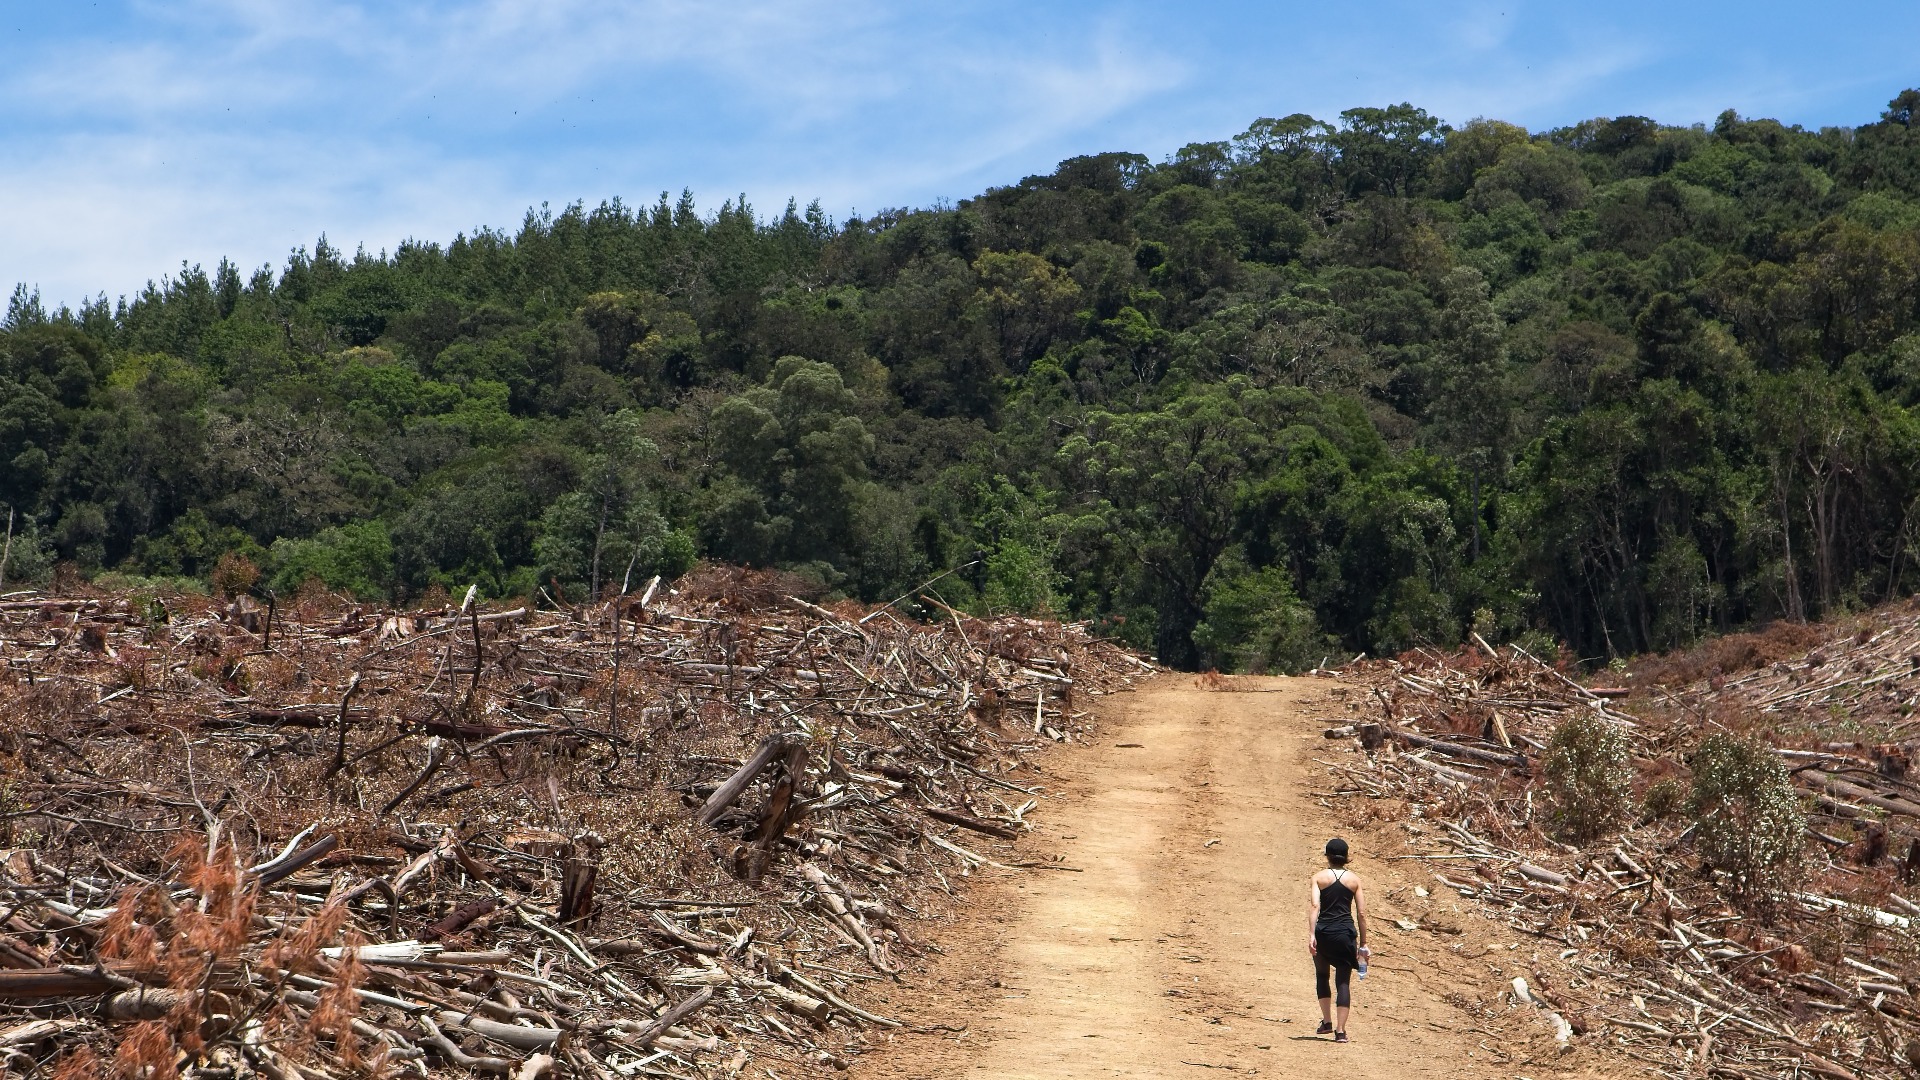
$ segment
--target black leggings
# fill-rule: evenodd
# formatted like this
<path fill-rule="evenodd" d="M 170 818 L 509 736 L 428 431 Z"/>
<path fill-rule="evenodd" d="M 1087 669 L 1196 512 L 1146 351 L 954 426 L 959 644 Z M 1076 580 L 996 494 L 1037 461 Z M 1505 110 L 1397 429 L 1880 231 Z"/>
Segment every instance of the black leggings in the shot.
<path fill-rule="evenodd" d="M 1355 932 L 1345 929 L 1318 928 L 1316 932 L 1315 970 L 1317 998 L 1322 999 L 1335 996 L 1334 990 L 1337 986 L 1336 1005 L 1347 1008 L 1351 1003 L 1351 975 L 1358 962 Z M 1333 975 L 1332 986 L 1329 979 L 1330 970 Z"/>

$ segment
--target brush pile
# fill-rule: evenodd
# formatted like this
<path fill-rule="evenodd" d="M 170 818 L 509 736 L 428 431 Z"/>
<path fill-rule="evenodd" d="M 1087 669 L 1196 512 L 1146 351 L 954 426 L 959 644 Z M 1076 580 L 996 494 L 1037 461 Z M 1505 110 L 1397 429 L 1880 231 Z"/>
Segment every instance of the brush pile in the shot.
<path fill-rule="evenodd" d="M 714 568 L 604 604 L 563 611 L 483 610 L 471 602 L 408 611 L 113 595 L 0 597 L 0 1075 L 166 1078 L 494 1075 L 515 1077 L 726 1076 L 769 1065 L 806 1076 L 843 1066 L 869 1032 L 896 1022 L 860 1007 L 862 984 L 891 979 L 917 950 L 915 920 L 938 912 L 955 879 L 1009 854 L 1041 792 L 1026 757 L 1047 741 L 1074 739 L 1086 699 L 1151 673 L 1148 665 L 1069 626 L 1012 618 L 911 623 L 888 609 L 824 608 L 793 596 L 794 581 Z"/>
<path fill-rule="evenodd" d="M 1702 651 L 1602 677 L 1634 687 L 1589 687 L 1518 649 L 1481 647 L 1446 656 L 1424 651 L 1351 667 L 1340 691 L 1363 720 L 1326 732 L 1362 743 L 1364 766 L 1332 765 L 1343 797 L 1404 804 L 1405 828 L 1436 882 L 1541 943 L 1500 1007 L 1532 1013 L 1561 1046 L 1604 1047 L 1666 1076 L 1912 1077 L 1920 1070 L 1920 906 L 1912 902 L 1920 857 L 1920 787 L 1907 772 L 1920 689 L 1920 613 L 1910 607 L 1830 628 L 1791 627 L 1717 642 Z"/>

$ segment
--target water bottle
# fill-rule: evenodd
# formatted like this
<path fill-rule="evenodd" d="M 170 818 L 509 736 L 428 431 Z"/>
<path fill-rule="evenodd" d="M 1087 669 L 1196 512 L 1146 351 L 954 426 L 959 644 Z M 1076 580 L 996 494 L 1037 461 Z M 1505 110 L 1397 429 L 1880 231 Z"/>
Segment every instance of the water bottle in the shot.
<path fill-rule="evenodd" d="M 1368 961 L 1370 957 L 1370 949 L 1366 947 L 1362 947 L 1358 949 L 1358 963 L 1356 971 L 1359 978 L 1365 980 L 1368 968 Z"/>

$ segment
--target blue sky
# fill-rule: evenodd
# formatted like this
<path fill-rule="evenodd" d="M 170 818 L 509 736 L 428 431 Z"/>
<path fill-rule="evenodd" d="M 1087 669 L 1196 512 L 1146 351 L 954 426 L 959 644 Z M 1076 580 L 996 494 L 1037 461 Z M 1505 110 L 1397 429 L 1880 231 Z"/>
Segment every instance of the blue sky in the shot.
<path fill-rule="evenodd" d="M 409 236 L 440 241 L 481 226 L 513 227 L 530 206 L 623 196 L 631 204 L 690 187 L 705 208 L 742 192 L 764 213 L 817 197 L 832 216 L 962 198 L 1081 153 L 1129 149 L 1159 158 L 1187 141 L 1232 137 L 1254 118 L 1410 101 L 1454 122 L 1487 115 L 1542 129 L 1598 115 L 1644 114 L 1669 123 L 1709 122 L 1725 107 L 1813 127 L 1871 121 L 1897 91 L 1920 83 L 1910 6 L 1896 3 L 1626 2 L 1123 3 L 962 0 L 941 5 L 814 0 L 539 2 L 177 0 L 97 3 L 0 0 L 0 289 L 25 280 L 54 303 L 125 294 L 187 262 L 283 263 L 287 252 L 325 232 L 337 247 L 384 249 Z"/>

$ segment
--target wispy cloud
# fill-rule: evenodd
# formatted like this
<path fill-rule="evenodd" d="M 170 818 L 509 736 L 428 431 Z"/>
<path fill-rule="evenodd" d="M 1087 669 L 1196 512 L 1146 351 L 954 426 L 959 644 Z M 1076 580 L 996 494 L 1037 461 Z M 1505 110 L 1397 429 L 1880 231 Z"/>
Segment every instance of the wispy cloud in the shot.
<path fill-rule="evenodd" d="M 248 262 L 276 259 L 326 229 L 336 243 L 388 246 L 407 234 L 438 238 L 483 224 L 512 222 L 526 205 L 695 185 L 719 194 L 749 189 L 760 202 L 818 195 L 841 207 L 910 201 L 1136 104 L 1177 82 L 1178 63 L 1102 19 L 1077 32 L 1014 43 L 998 40 L 995 9 L 952 10 L 936 21 L 882 4 L 765 0 L 726 7 L 672 0 L 372 4 L 191 0 L 131 7 L 114 31 L 48 40 L 0 77 L 0 101 L 17 120 L 0 124 L 0 198 L 35 211 L 0 220 L 0 277 L 40 282 L 51 297 L 72 302 L 98 289 L 120 294 L 184 259 L 205 262 L 229 252 Z"/>
<path fill-rule="evenodd" d="M 0 282 L 38 281 L 53 299 L 124 293 L 185 260 L 277 261 L 324 230 L 341 246 L 389 247 L 406 236 L 439 239 L 482 225 L 512 225 L 526 206 L 623 195 L 637 201 L 686 185 L 715 200 L 745 190 L 759 206 L 818 196 L 837 213 L 965 196 L 1079 153 L 1125 148 L 1160 155 L 1189 140 L 1230 136 L 1254 117 L 1410 100 L 1454 122 L 1488 114 L 1538 127 L 1631 110 L 1679 120 L 1708 119 L 1722 107 L 1834 112 L 1835 101 L 1871 101 L 1864 120 L 1897 88 L 1871 90 L 1875 73 L 1909 65 L 1897 44 L 1805 27 L 1797 9 L 1624 0 L 1602 11 L 1527 0 L 1385 0 L 1365 8 L 1290 0 L 1232 0 L 1176 7 L 1133 0 L 967 0 L 937 7 L 876 0 L 466 0 L 102 0 L 106 6 L 25 8 L 0 55 Z"/>
<path fill-rule="evenodd" d="M 0 223 L 0 276 L 42 280 L 54 296 L 126 290 L 175 259 L 153 260 L 160 251 L 200 258 L 213 241 L 256 258 L 325 229 L 378 243 L 403 219 L 421 233 L 511 218 L 525 204 L 694 184 L 725 192 L 753 186 L 761 199 L 819 194 L 840 205 L 897 201 L 1093 122 L 1170 85 L 1174 62 L 1096 22 L 1087 32 L 1010 45 L 996 39 L 993 9 L 949 11 L 937 21 L 879 4 L 770 0 L 724 7 L 673 0 L 361 4 L 194 0 L 130 7 L 120 27 L 45 41 L 0 76 L 0 101 L 17 120 L 0 124 L 0 192 L 38 212 Z M 905 180 L 914 189 L 886 199 L 880 185 Z M 900 152 L 893 161 L 875 161 L 879 147 Z"/>

